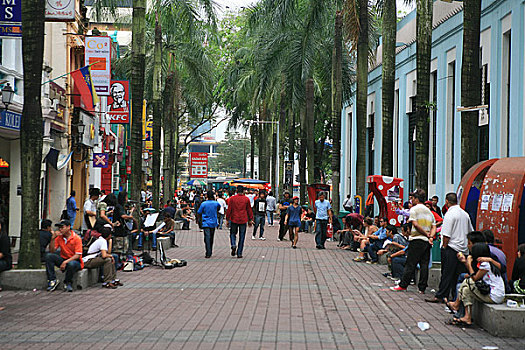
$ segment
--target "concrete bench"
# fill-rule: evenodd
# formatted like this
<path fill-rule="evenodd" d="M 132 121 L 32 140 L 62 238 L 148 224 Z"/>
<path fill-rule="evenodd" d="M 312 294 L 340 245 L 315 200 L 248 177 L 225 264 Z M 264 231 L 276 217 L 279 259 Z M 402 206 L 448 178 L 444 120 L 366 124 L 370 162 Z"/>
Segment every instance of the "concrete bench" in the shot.
<path fill-rule="evenodd" d="M 6 290 L 31 290 L 35 289 L 42 290 L 47 288 L 47 277 L 45 269 L 36 269 L 32 270 L 20 269 L 12 269 L 1 273 L 0 274 L 0 285 Z M 83 269 L 76 273 L 73 279 L 73 289 L 84 289 L 98 282 L 99 273 L 99 269 Z M 63 286 L 63 282 L 65 275 L 57 268 L 55 268 L 57 278 Z"/>
<path fill-rule="evenodd" d="M 516 308 L 511 308 L 506 305 L 506 303 L 500 304 L 487 304 L 479 302 L 475 302 L 472 309 L 472 317 L 474 322 L 493 336 L 504 337 L 514 337 L 525 338 L 525 308 L 518 307 Z"/>

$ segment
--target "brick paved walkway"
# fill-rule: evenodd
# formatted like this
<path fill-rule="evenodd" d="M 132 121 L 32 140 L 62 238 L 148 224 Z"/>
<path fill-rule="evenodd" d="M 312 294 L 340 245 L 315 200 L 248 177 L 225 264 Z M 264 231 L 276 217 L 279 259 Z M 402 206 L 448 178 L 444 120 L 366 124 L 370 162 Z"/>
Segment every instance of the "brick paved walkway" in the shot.
<path fill-rule="evenodd" d="M 177 240 L 181 247 L 169 251 L 167 256 L 188 259 L 188 267 L 167 271 L 154 266 L 138 272 L 119 274 L 125 286 L 115 290 L 107 290 L 96 287 L 70 294 L 59 291 L 16 292 L 6 291 L 0 293 L 0 305 L 6 308 L 0 312 L 0 349 L 15 349 L 59 348 L 66 349 L 118 348 L 141 349 L 155 348 L 192 349 L 336 349 L 480 349 L 484 346 L 497 346 L 501 349 L 524 349 L 523 340 L 494 338 L 480 329 L 461 329 L 443 324 L 449 318 L 442 305 L 426 304 L 413 288 L 409 293 L 392 293 L 388 289 L 392 284 L 380 275 L 387 267 L 355 263 L 351 260 L 356 253 L 337 250 L 334 243 L 329 243 L 326 251 L 315 250 L 313 235 L 301 234 L 298 250 L 292 250 L 287 242 L 276 242 L 277 228 L 267 228 L 267 241 L 252 241 L 248 235 L 244 259 L 230 258 L 227 231 L 219 231 L 216 236 L 216 249 L 212 259 L 204 259 L 202 233 L 194 231 L 182 233 Z M 417 321 L 430 322 L 431 329 L 422 333 L 417 327 Z"/>

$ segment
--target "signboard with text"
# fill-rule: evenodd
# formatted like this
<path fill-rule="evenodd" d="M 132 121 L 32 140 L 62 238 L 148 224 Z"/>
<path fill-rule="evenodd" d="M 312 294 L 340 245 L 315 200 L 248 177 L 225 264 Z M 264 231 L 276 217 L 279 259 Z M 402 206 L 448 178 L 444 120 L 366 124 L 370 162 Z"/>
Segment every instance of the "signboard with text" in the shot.
<path fill-rule="evenodd" d="M 60 22 L 70 22 L 74 21 L 75 17 L 75 0 L 46 0 L 46 4 L 45 15 L 46 21 L 51 22 L 55 21 Z"/>
<path fill-rule="evenodd" d="M 85 65 L 90 65 L 93 84 L 98 95 L 106 96 L 110 95 L 111 69 L 111 38 L 108 36 L 85 36 Z"/>
<path fill-rule="evenodd" d="M 3 110 L 0 113 L 0 128 L 2 128 L 14 131 L 20 131 L 20 130 L 22 115 L 20 114 L 9 111 Z"/>
<path fill-rule="evenodd" d="M 207 178 L 208 174 L 208 153 L 203 153 L 192 152 L 190 155 L 190 178 Z"/>
<path fill-rule="evenodd" d="M 15 38 L 21 38 L 22 34 L 21 25 L 21 0 L 2 0 L 0 3 L 0 37 Z"/>
<path fill-rule="evenodd" d="M 110 93 L 107 99 L 107 115 L 109 120 L 111 124 L 128 124 L 130 120 L 130 112 L 129 85 L 129 81 L 111 81 Z"/>

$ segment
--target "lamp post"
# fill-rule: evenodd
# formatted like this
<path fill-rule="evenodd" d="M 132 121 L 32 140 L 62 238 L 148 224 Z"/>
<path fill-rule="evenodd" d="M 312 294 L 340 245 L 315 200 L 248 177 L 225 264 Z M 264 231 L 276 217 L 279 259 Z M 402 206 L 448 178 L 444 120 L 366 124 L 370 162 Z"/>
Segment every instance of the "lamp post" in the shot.
<path fill-rule="evenodd" d="M 6 84 L 2 89 L 1 91 L 2 95 L 2 101 L 5 107 L 4 110 L 7 110 L 9 105 L 10 103 L 11 105 L 14 95 L 14 91 L 8 82 Z"/>
<path fill-rule="evenodd" d="M 275 193 L 278 194 L 279 192 L 279 176 L 280 176 L 279 172 L 280 168 L 279 150 L 280 144 L 280 135 L 279 122 L 277 121 L 256 121 L 250 120 L 249 122 L 248 120 L 248 125 L 257 124 L 257 125 L 262 124 L 273 124 L 277 125 L 277 145 L 276 150 L 277 154 L 276 159 L 276 175 L 275 180 L 276 178 L 276 184 L 272 184 L 273 187 L 275 187 Z"/>

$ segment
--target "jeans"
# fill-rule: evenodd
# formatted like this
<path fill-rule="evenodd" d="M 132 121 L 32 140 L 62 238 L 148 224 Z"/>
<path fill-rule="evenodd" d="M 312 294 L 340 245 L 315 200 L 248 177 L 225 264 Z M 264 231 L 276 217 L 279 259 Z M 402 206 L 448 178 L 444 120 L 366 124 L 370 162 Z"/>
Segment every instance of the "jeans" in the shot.
<path fill-rule="evenodd" d="M 152 247 L 156 248 L 156 243 L 157 239 L 156 234 L 151 233 L 146 237 L 147 241 L 151 236 L 152 240 Z M 142 231 L 139 235 L 138 245 L 138 249 L 141 249 L 143 246 L 143 240 L 145 235 Z"/>
<path fill-rule="evenodd" d="M 230 241 L 232 249 L 237 246 L 237 257 L 238 256 L 242 256 L 244 244 L 247 225 L 246 223 L 244 224 L 238 224 L 231 222 L 230 227 Z M 236 238 L 238 232 L 239 236 L 238 247 L 236 243 Z"/>
<path fill-rule="evenodd" d="M 0 272 L 4 271 L 9 270 L 12 268 L 12 264 L 11 266 L 5 259 L 0 259 Z"/>
<path fill-rule="evenodd" d="M 406 255 L 403 256 L 395 257 L 391 259 L 391 263 L 392 275 L 393 278 L 401 279 L 403 273 L 407 258 L 406 259 Z"/>
<path fill-rule="evenodd" d="M 204 233 L 204 240 L 206 252 L 206 256 L 212 256 L 213 245 L 214 241 L 215 228 L 204 227 L 203 229 Z"/>
<path fill-rule="evenodd" d="M 173 246 L 177 243 L 175 243 L 176 236 L 175 238 L 175 233 L 176 232 L 172 231 L 168 233 L 159 233 L 158 236 L 161 237 L 170 237 L 171 246 Z M 154 247 L 156 247 L 156 238 L 154 238 L 153 248 Z"/>
<path fill-rule="evenodd" d="M 264 232 L 265 217 L 261 215 L 255 215 L 254 218 L 254 225 L 253 236 L 255 237 L 257 234 L 257 230 L 260 226 L 260 233 L 259 237 L 263 238 Z"/>
<path fill-rule="evenodd" d="M 316 219 L 316 233 L 315 238 L 316 246 L 324 247 L 327 237 L 327 230 L 328 220 Z"/>
<path fill-rule="evenodd" d="M 417 263 L 419 263 L 420 267 L 420 272 L 418 286 L 419 291 L 425 291 L 427 286 L 429 270 L 430 251 L 431 247 L 428 241 L 417 239 L 410 241 L 410 242 L 406 252 L 407 256 L 407 259 L 402 279 L 398 286 L 406 289 L 414 275 Z"/>
<path fill-rule="evenodd" d="M 279 237 L 278 235 L 279 240 L 283 240 L 284 238 L 284 237 L 289 230 L 287 229 L 289 229 L 288 225 L 285 224 L 285 218 L 286 216 L 284 212 L 281 212 L 281 216 L 279 224 Z"/>
<path fill-rule="evenodd" d="M 175 221 L 178 221 L 183 223 L 182 230 L 189 230 L 190 228 L 190 221 L 188 219 L 184 218 L 180 219 L 176 219 Z"/>
<path fill-rule="evenodd" d="M 456 283 L 458 279 L 458 275 L 462 272 L 464 272 L 464 264 L 460 263 L 457 257 L 457 251 L 448 246 L 441 249 L 441 277 L 438 291 L 435 296 L 440 299 L 446 298 L 450 299 L 449 297 L 451 292 L 455 296 L 455 289 Z"/>
<path fill-rule="evenodd" d="M 72 214 L 68 213 L 69 217 L 69 220 L 72 228 L 74 225 L 74 224 L 76 217 L 76 212 L 75 212 Z"/>
<path fill-rule="evenodd" d="M 224 216 L 226 215 L 222 214 L 219 213 L 218 215 L 218 219 L 219 229 L 223 230 L 222 229 L 224 220 Z"/>
<path fill-rule="evenodd" d="M 48 253 L 45 258 L 46 264 L 46 271 L 48 280 L 55 280 L 56 276 L 54 266 L 59 267 L 67 259 L 65 259 L 58 255 L 53 253 Z M 66 285 L 72 283 L 73 277 L 75 273 L 81 269 L 81 265 L 79 260 L 75 260 L 67 263 L 65 270 L 65 277 L 64 282 Z"/>
<path fill-rule="evenodd" d="M 378 251 L 383 247 L 384 240 L 376 240 L 374 241 L 368 245 L 367 250 L 371 260 L 374 262 L 376 262 L 378 261 L 378 257 L 377 252 Z"/>
<path fill-rule="evenodd" d="M 269 225 L 273 225 L 274 221 L 273 223 L 273 217 L 274 211 L 271 211 L 267 210 L 266 212 L 268 223 Z"/>

